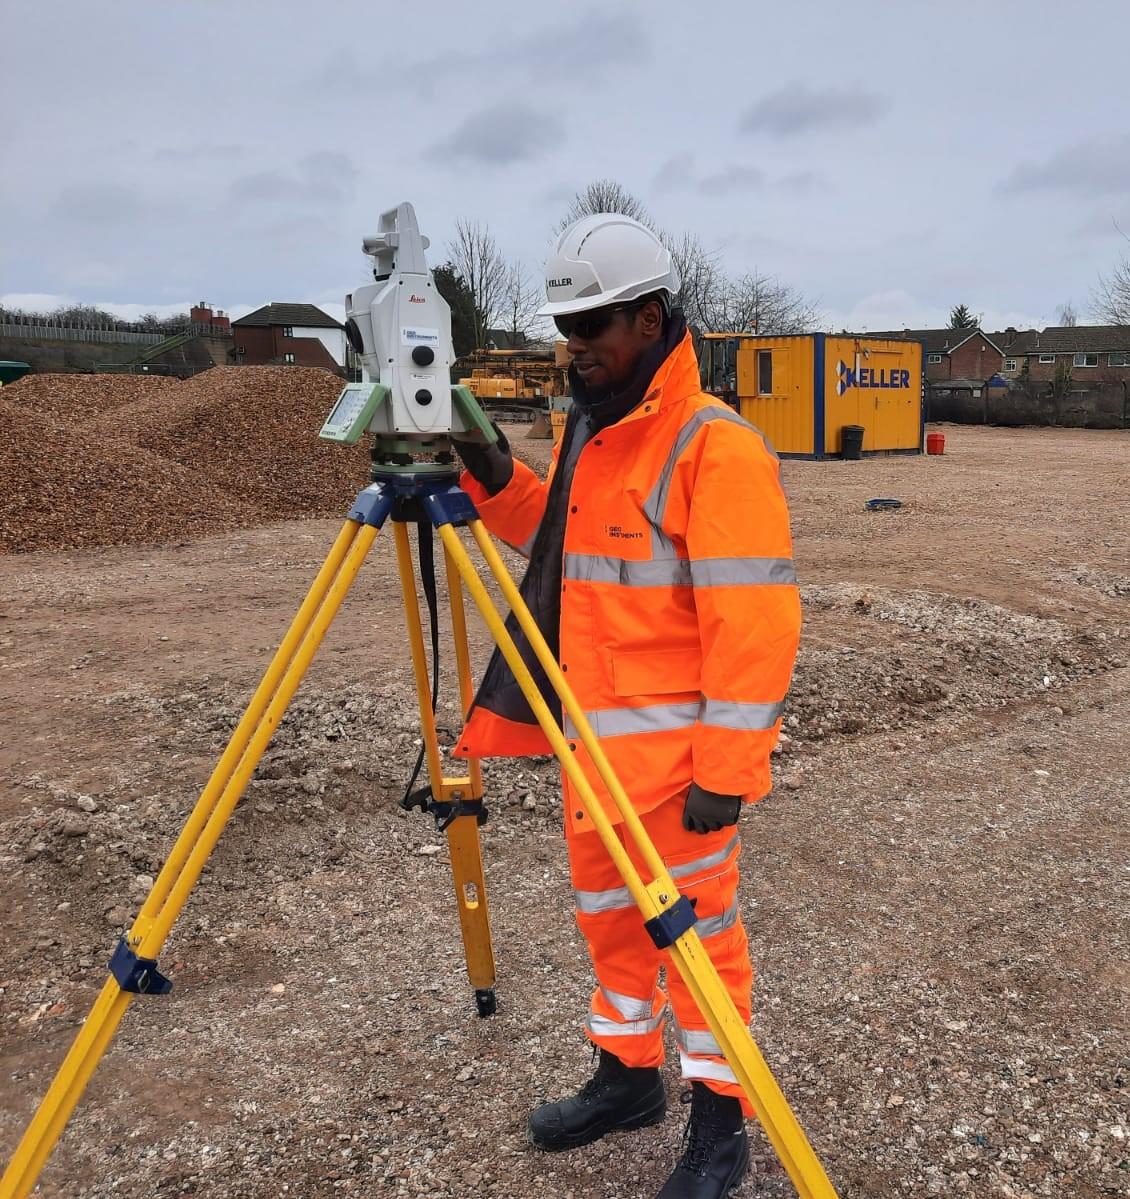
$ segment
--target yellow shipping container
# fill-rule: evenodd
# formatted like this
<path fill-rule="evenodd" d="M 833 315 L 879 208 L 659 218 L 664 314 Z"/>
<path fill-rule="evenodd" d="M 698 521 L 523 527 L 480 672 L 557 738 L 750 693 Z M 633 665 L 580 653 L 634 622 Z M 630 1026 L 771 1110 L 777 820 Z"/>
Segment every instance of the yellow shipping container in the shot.
<path fill-rule="evenodd" d="M 723 386 L 736 401 L 741 415 L 761 430 L 781 456 L 820 458 L 844 452 L 844 427 L 862 427 L 862 453 L 921 453 L 923 448 L 922 347 L 916 342 L 809 334 L 777 337 L 712 335 L 706 341 L 708 385 Z"/>

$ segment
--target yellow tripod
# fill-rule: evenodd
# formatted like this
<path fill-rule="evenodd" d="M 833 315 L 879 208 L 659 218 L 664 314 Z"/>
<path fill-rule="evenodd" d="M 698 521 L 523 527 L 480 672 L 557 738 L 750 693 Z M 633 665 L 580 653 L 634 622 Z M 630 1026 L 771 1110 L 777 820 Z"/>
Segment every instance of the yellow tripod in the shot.
<path fill-rule="evenodd" d="M 469 976 L 481 1015 L 494 1010 L 494 967 L 478 833 L 482 780 L 478 762 L 470 761 L 468 777 L 444 778 L 428 684 L 425 648 L 404 514 L 421 511 L 438 531 L 444 549 L 461 697 L 465 712 L 473 700 L 462 589 L 466 585 L 634 900 L 655 943 L 669 952 L 760 1120 L 773 1147 L 802 1199 L 835 1199 L 835 1191 L 695 932 L 693 908 L 678 890 L 641 823 L 470 500 L 449 474 L 416 479 L 410 473 L 376 482 L 361 493 L 126 937 L 119 942 L 110 963 L 111 973 L 0 1179 L 0 1199 L 20 1199 L 29 1194 L 134 995 L 166 993 L 172 985 L 158 971 L 156 958 L 383 524 L 392 517 L 432 794 L 449 819 L 447 834 Z M 455 529 L 467 526 L 614 801 L 651 877 L 646 882 L 637 870 L 579 766 Z"/>

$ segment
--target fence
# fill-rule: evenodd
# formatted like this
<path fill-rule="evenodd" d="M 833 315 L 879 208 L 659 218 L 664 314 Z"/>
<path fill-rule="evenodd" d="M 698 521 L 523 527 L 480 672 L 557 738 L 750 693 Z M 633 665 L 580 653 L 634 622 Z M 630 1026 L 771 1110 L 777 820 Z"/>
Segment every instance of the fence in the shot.
<path fill-rule="evenodd" d="M 153 333 L 87 328 L 47 324 L 0 323 L 0 336 L 33 340 L 58 340 L 149 345 L 158 344 L 170 335 L 166 332 Z"/>
<path fill-rule="evenodd" d="M 1065 396 L 1052 396 L 1048 391 L 1012 386 L 1006 389 L 983 388 L 977 397 L 968 389 L 948 390 L 943 383 L 930 387 L 928 399 L 928 419 L 934 421 L 952 421 L 957 423 L 998 425 L 1016 427 L 1029 425 L 1109 429 L 1130 428 L 1130 382 L 1113 382 L 1086 389 L 1078 389 Z"/>

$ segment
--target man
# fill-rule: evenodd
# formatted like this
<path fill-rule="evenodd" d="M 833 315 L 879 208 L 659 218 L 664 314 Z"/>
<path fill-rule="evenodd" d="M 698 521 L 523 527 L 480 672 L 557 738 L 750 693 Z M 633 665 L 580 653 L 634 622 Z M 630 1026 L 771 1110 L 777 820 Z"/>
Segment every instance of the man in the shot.
<path fill-rule="evenodd" d="M 698 364 L 683 316 L 672 304 L 680 283 L 669 253 L 651 231 L 625 216 L 601 214 L 583 218 L 562 234 L 547 268 L 547 315 L 568 339 L 573 408 L 545 484 L 511 455 L 504 439 L 488 450 L 462 443 L 463 483 L 488 527 L 530 558 L 521 591 L 642 820 L 680 888 L 696 905 L 697 931 L 744 1020 L 750 1019 L 751 966 L 737 902 L 740 808 L 771 790 L 769 762 L 796 651 L 800 620 L 787 511 L 775 457 L 757 431 L 700 388 Z M 539 1107 L 529 1117 L 530 1142 L 548 1152 L 578 1147 L 613 1131 L 653 1125 L 666 1115 L 660 1067 L 667 999 L 657 982 L 668 955 L 655 950 L 637 910 L 566 778 L 563 782 L 566 836 L 579 925 L 589 947 L 597 982 L 584 1030 L 600 1053 L 595 1075 L 574 1097 Z M 666 971 L 682 1073 L 690 1083 L 691 1110 L 684 1152 L 658 1199 L 717 1199 L 738 1184 L 748 1169 L 747 1101 L 677 970 Z M 501 655 L 495 652 L 456 752 L 480 756 L 548 753 L 549 747 Z M 622 823 L 579 740 L 569 743 L 612 820 Z M 561 709 L 512 618 L 509 624 L 553 711 Z"/>

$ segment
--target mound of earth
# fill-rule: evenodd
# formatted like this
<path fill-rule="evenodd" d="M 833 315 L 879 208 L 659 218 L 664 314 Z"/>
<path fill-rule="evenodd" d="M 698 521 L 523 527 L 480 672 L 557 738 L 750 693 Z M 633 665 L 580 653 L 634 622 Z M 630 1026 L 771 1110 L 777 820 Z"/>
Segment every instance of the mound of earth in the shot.
<path fill-rule="evenodd" d="M 179 388 L 179 381 L 168 377 L 127 374 L 42 373 L 28 375 L 4 389 L 4 399 L 25 410 L 29 416 L 51 417 L 79 426 L 125 406 L 148 402 L 160 403 L 163 395 L 167 404 L 169 396 Z"/>
<path fill-rule="evenodd" d="M 320 440 L 317 435 L 343 384 L 340 378 L 326 371 L 308 367 L 216 367 L 179 384 L 169 403 L 163 395 L 144 398 L 104 419 L 127 433 L 139 447 L 197 471 L 242 502 L 277 517 L 344 514 L 359 489 L 368 483 L 368 454 L 365 445 L 348 447 Z"/>
<path fill-rule="evenodd" d="M 46 416 L 6 397 L 0 399 L 0 553 L 165 541 L 226 529 L 254 517 L 242 503 L 200 473 L 128 444 L 116 435 Z"/>

